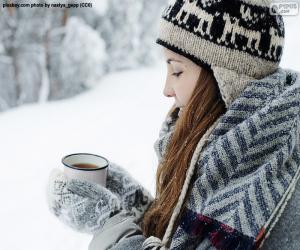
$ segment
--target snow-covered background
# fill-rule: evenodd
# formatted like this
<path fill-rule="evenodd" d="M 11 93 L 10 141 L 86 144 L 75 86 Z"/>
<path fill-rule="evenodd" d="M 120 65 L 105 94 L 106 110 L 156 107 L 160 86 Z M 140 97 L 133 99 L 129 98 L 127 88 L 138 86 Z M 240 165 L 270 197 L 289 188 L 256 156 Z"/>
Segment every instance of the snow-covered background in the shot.
<path fill-rule="evenodd" d="M 153 148 L 153 144 L 164 116 L 172 102 L 162 95 L 164 76 L 164 64 L 159 64 L 154 67 L 116 73 L 105 77 L 101 83 L 93 89 L 69 100 L 46 103 L 38 105 L 27 105 L 5 112 L 0 115 L 1 160 L 0 191 L 2 201 L 0 206 L 1 236 L 1 249 L 10 250 L 32 249 L 55 250 L 86 250 L 91 236 L 78 233 L 67 227 L 57 220 L 48 210 L 46 202 L 46 184 L 49 173 L 53 168 L 62 168 L 61 159 L 64 155 L 76 152 L 88 152 L 102 155 L 110 160 L 119 163 L 127 169 L 148 188 L 154 191 L 154 178 L 157 161 Z"/>
<path fill-rule="evenodd" d="M 163 118 L 174 100 L 163 96 L 163 90 L 166 72 L 166 66 L 160 53 L 157 61 L 147 66 L 142 64 L 133 66 L 129 69 L 122 68 L 120 64 L 116 64 L 119 57 L 110 52 L 115 61 L 115 66 L 120 68 L 105 73 L 97 83 L 91 80 L 92 87 L 71 98 L 45 102 L 45 95 L 50 90 L 44 89 L 44 100 L 37 103 L 26 104 L 0 113 L 0 154 L 1 160 L 0 193 L 1 249 L 6 250 L 42 249 L 47 250 L 86 250 L 92 236 L 76 232 L 61 223 L 49 212 L 46 201 L 46 184 L 50 171 L 54 168 L 61 168 L 61 159 L 64 155 L 76 152 L 87 152 L 99 154 L 123 166 L 154 194 L 155 175 L 157 160 L 153 148 L 153 144 L 157 137 Z M 300 40 L 300 16 L 294 17 L 285 17 L 286 31 L 286 42 L 281 66 L 295 69 L 300 71 L 300 52 L 299 48 Z M 1 71 L 0 92 L 8 85 L 2 84 L 4 76 L 9 76 L 8 72 Z M 101 46 L 99 42 L 98 51 L 93 52 L 97 55 L 90 60 L 101 60 L 100 51 Z M 81 19 L 75 18 L 69 25 L 80 25 Z M 89 41 L 97 43 L 91 32 Z M 72 35 L 64 41 L 72 42 Z M 89 24 L 82 30 L 89 30 Z M 100 11 L 105 8 L 99 5 Z"/>
<path fill-rule="evenodd" d="M 27 7 L 11 8 L 3 7 L 2 3 L 25 3 L 29 4 L 58 3 L 62 4 L 79 3 L 79 0 L 0 0 L 0 73 L 1 77 L 0 86 L 0 112 L 27 103 L 41 102 L 49 100 L 58 100 L 75 96 L 91 88 L 99 83 L 103 77 L 112 72 L 152 65 L 157 61 L 157 50 L 154 44 L 157 31 L 159 16 L 167 0 L 92 0 L 93 8 L 65 8 Z"/>

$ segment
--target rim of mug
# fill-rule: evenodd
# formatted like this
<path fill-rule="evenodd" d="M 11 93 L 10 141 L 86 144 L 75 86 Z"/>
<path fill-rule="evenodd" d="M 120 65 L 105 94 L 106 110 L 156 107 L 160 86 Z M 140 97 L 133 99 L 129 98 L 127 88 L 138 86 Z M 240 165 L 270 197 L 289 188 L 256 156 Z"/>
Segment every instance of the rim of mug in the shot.
<path fill-rule="evenodd" d="M 96 154 L 88 153 L 72 153 L 74 154 L 70 154 L 63 157 L 61 161 L 64 166 L 77 170 L 89 171 L 93 171 L 100 170 L 107 168 L 109 166 L 109 162 L 108 159 L 102 156 Z M 74 167 L 74 166 L 66 164 L 64 161 L 65 159 L 69 157 L 73 156 L 76 155 L 90 155 L 98 157 L 103 159 L 107 161 L 107 165 L 104 165 L 106 166 L 91 169 L 83 168 Z"/>

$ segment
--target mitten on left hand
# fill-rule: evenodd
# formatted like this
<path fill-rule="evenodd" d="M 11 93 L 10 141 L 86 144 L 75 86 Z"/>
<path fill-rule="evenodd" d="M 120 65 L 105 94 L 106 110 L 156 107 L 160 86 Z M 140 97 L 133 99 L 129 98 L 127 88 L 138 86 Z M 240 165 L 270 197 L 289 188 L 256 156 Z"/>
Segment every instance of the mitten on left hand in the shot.
<path fill-rule="evenodd" d="M 137 219 L 140 220 L 143 218 L 145 212 L 151 204 L 154 199 L 150 192 L 138 181 L 125 169 L 119 165 L 114 162 L 110 161 L 108 169 L 107 177 L 107 181 L 106 188 L 115 194 L 121 201 L 121 205 L 123 209 L 134 213 Z"/>

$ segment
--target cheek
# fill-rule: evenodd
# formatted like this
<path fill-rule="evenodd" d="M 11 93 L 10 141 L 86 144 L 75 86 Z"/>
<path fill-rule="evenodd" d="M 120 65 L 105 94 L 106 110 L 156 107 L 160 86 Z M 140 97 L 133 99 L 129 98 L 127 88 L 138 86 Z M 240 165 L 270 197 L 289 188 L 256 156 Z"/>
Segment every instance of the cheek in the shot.
<path fill-rule="evenodd" d="M 187 80 L 186 80 L 188 88 L 189 88 L 190 92 L 194 92 L 193 91 L 197 83 L 198 78 L 199 76 L 199 72 L 194 72 L 190 74 L 188 74 Z"/>
<path fill-rule="evenodd" d="M 189 74 L 182 82 L 181 89 L 182 87 L 182 92 L 183 92 L 185 96 L 189 97 L 191 96 L 194 89 L 196 85 L 197 81 L 197 77 L 194 75 Z"/>
<path fill-rule="evenodd" d="M 190 81 L 192 80 L 190 79 L 181 79 L 181 81 L 175 86 L 175 90 L 177 98 L 181 103 L 181 104 L 186 105 L 186 104 L 191 96 L 195 86 L 195 83 Z"/>

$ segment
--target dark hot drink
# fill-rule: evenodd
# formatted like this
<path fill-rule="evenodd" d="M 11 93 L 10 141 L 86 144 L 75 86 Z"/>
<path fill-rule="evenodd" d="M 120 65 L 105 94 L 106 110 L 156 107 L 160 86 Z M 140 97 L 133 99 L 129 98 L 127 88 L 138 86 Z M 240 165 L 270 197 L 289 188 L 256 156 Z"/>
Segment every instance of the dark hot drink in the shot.
<path fill-rule="evenodd" d="M 85 163 L 81 163 L 77 164 L 73 164 L 73 166 L 77 168 L 92 169 L 99 168 L 97 165 Z"/>
<path fill-rule="evenodd" d="M 83 153 L 76 153 L 74 154 L 67 155 L 62 158 L 62 162 L 64 167 L 64 174 L 70 179 L 79 179 L 90 182 L 93 182 L 105 187 L 106 186 L 107 170 L 109 165 L 109 161 L 105 158 L 101 156 L 95 154 Z"/>

